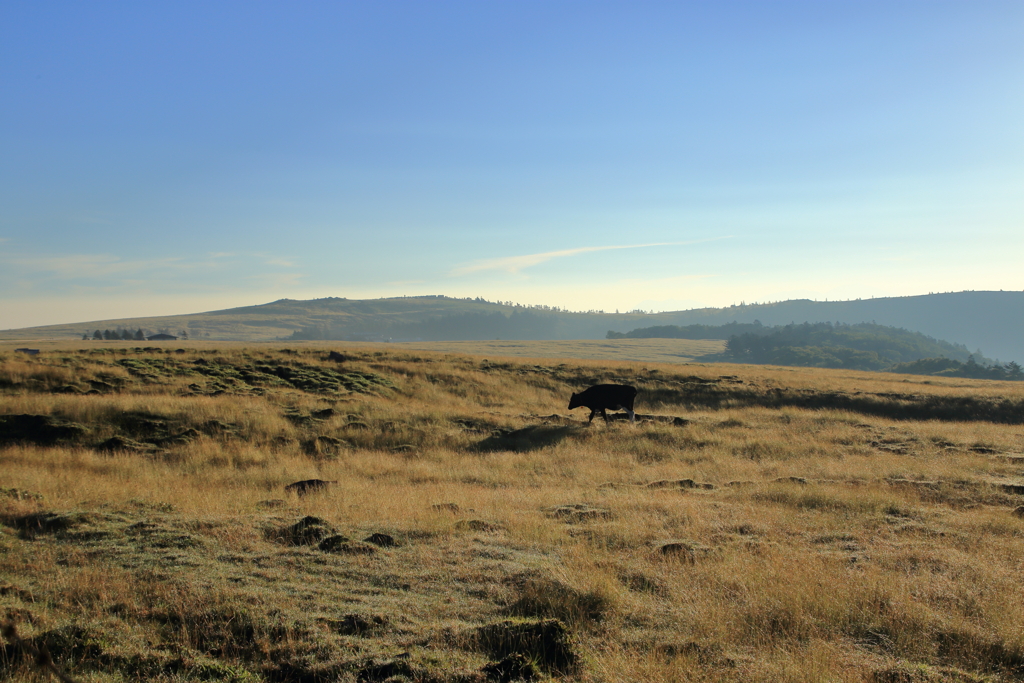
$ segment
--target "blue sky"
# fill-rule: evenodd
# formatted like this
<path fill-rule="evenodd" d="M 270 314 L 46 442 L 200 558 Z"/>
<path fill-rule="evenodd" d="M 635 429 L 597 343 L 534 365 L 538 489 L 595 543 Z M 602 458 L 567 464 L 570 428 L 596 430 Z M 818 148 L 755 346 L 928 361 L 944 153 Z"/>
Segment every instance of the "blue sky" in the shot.
<path fill-rule="evenodd" d="M 666 310 L 803 297 L 837 299 L 976 289 L 1024 289 L 1024 4 L 1017 2 L 301 2 L 60 2 L 5 0 L 0 15 L 0 328 L 208 310 L 292 298 L 449 294 L 585 309 Z"/>

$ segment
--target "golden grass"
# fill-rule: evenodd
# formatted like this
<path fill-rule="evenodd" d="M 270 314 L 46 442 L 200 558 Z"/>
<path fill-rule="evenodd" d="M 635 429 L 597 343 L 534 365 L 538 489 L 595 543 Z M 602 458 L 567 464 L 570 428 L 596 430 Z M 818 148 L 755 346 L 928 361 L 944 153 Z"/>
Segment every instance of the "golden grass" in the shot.
<path fill-rule="evenodd" d="M 56 662 L 80 680 L 379 680 L 388 671 L 423 680 L 482 680 L 481 666 L 497 656 L 481 649 L 474 630 L 508 620 L 558 619 L 568 628 L 579 665 L 562 671 L 531 649 L 542 675 L 590 681 L 948 681 L 1015 680 L 1024 664 L 1023 520 L 1015 514 L 1023 481 L 1024 419 L 1000 423 L 978 419 L 992 405 L 1017 405 L 1024 393 L 1017 384 L 758 367 L 471 357 L 381 346 L 347 345 L 351 360 L 341 365 L 324 361 L 324 347 L 212 346 L 190 346 L 184 354 L 98 354 L 66 348 L 28 359 L 0 353 L 0 416 L 41 415 L 81 426 L 75 437 L 47 444 L 24 442 L 0 445 L 0 607 L 27 638 L 49 639 Z M 201 358 L 240 367 L 259 362 L 386 378 L 386 383 L 320 393 L 282 384 L 239 384 L 214 396 L 214 379 L 188 370 Z M 587 421 L 565 408 L 569 392 L 598 381 L 627 381 L 639 387 L 640 423 Z M 350 540 L 351 555 L 280 543 L 280 531 L 306 515 L 319 518 Z M 165 376 L 134 375 L 112 361 L 125 357 L 177 362 Z M 297 497 L 282 486 L 310 477 L 338 482 L 321 493 Z M 9 651 L 0 678 L 35 675 Z M 112 385 L 97 393 L 52 393 L 91 379 Z M 896 420 L 884 413 L 909 407 L 944 417 Z M 381 549 L 360 541 L 375 532 L 391 535 L 398 545 Z M 100 446 L 116 436 L 139 446 L 107 450 Z M 947 419 L 950 405 L 965 412 L 960 420 Z"/>
<path fill-rule="evenodd" d="M 465 355 L 475 355 L 488 357 L 546 359 L 593 360 L 621 362 L 624 358 L 636 362 L 663 363 L 674 363 L 689 362 L 702 356 L 721 353 L 725 350 L 725 340 L 645 339 L 618 339 L 614 340 L 576 340 L 520 341 L 513 340 L 422 342 L 401 342 L 391 345 L 399 349 L 411 349 Z"/>

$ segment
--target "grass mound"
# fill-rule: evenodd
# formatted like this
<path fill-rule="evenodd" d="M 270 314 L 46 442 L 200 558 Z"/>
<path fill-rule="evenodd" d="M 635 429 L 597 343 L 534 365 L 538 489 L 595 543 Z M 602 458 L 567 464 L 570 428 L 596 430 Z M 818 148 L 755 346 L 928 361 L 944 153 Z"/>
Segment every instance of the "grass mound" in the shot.
<path fill-rule="evenodd" d="M 486 625 L 476 630 L 471 636 L 471 642 L 491 656 L 499 659 L 513 657 L 513 662 L 523 659 L 537 663 L 543 668 L 556 675 L 571 674 L 577 669 L 580 660 L 569 631 L 565 624 L 557 619 L 541 619 L 537 620 L 507 620 Z M 507 663 L 505 668 L 512 668 Z"/>

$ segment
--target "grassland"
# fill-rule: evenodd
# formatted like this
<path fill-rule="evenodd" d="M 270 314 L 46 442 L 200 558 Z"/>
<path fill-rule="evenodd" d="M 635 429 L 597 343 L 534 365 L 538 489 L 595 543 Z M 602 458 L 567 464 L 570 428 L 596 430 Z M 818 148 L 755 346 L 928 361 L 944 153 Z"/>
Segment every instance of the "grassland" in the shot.
<path fill-rule="evenodd" d="M 1024 388 L 1020 384 L 758 366 L 698 365 L 457 355 L 386 346 L 331 345 L 347 356 L 343 362 L 326 361 L 326 347 L 180 343 L 168 347 L 84 343 L 46 346 L 33 358 L 0 346 L 0 613 L 22 638 L 0 650 L 0 681 L 47 681 L 25 652 L 45 648 L 61 670 L 78 681 L 472 681 L 529 679 L 595 681 L 1015 681 L 1024 677 Z M 599 381 L 637 385 L 639 421 L 588 422 L 565 408 L 569 393 Z M 312 478 L 337 482 L 304 497 L 284 491 L 285 484 Z"/>
<path fill-rule="evenodd" d="M 600 360 L 621 362 L 625 359 L 635 362 L 648 363 L 670 363 L 691 362 L 703 356 L 722 353 L 725 349 L 725 340 L 647 339 L 615 339 L 617 340 L 529 341 L 501 340 L 487 341 L 403 342 L 394 344 L 396 348 L 423 350 L 464 355 L 475 355 L 497 357 Z"/>

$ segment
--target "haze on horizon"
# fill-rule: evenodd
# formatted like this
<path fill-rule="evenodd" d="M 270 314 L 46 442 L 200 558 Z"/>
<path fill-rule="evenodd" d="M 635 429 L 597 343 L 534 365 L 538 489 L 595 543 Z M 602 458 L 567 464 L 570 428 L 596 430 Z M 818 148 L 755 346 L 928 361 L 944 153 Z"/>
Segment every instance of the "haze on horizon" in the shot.
<path fill-rule="evenodd" d="M 9 0 L 0 11 L 0 329 L 91 320 L 185 313 L 292 299 L 446 294 L 586 310 L 670 310 L 796 298 L 847 299 L 965 290 L 1024 290 L 1024 4 L 1017 2 L 757 2 L 273 3 L 269 2 L 81 3 Z"/>

